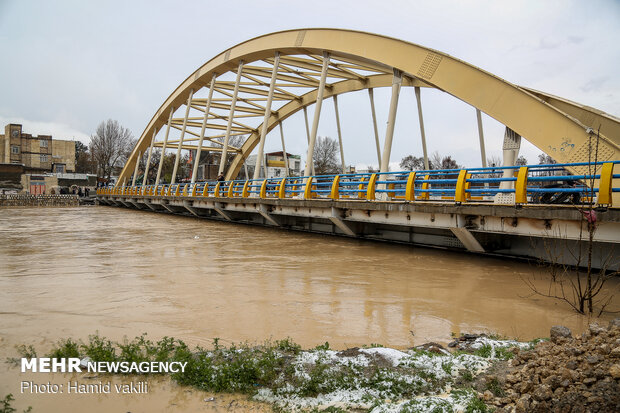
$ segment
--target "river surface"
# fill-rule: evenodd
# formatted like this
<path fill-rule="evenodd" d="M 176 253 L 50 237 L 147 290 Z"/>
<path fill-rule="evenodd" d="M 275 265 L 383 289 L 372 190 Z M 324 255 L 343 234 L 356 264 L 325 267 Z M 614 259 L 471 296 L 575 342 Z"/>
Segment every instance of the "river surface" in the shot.
<path fill-rule="evenodd" d="M 561 324 L 581 333 L 590 320 L 573 312 L 565 303 L 533 296 L 523 280 L 538 276 L 540 270 L 523 262 L 429 249 L 295 232 L 109 207 L 83 207 L 79 208 L 0 208 L 0 356 L 16 356 L 14 344 L 31 344 L 45 352 L 60 338 L 84 339 L 95 332 L 117 340 L 146 333 L 154 340 L 169 335 L 192 344 L 210 345 L 216 336 L 223 343 L 253 342 L 290 337 L 306 349 L 328 341 L 333 349 L 378 343 L 399 349 L 432 341 L 447 343 L 453 334 L 464 332 L 488 332 L 525 340 L 548 335 L 550 326 Z M 217 395 L 217 405 L 203 402 L 207 395 L 162 380 L 153 382 L 156 395 L 149 397 L 150 402 L 171 409 L 226 411 L 226 407 L 240 398 Z M 19 394 L 20 374 L 4 365 L 0 372 L 0 398 L 11 391 L 18 400 L 17 406 L 31 405 L 38 411 L 59 411 L 68 406 L 58 398 Z M 111 411 L 108 398 L 89 397 L 90 411 Z M 124 398 L 115 406 L 124 411 L 153 411 L 139 400 L 134 407 Z M 35 408 L 46 398 L 48 409 Z M 611 305 L 620 307 L 620 296 Z M 610 288 L 619 288 L 616 280 Z"/>

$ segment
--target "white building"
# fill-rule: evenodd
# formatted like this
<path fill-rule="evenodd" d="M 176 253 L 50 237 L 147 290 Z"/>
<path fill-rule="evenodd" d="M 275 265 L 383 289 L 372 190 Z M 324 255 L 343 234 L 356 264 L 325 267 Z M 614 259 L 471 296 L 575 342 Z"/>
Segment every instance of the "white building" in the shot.
<path fill-rule="evenodd" d="M 274 178 L 286 176 L 301 176 L 300 172 L 301 164 L 301 159 L 300 155 L 294 155 L 287 153 L 285 162 L 284 152 L 280 151 L 278 152 L 266 153 L 262 165 L 259 175 L 261 178 L 265 177 L 265 165 L 266 167 L 266 178 Z M 249 171 L 250 176 L 252 176 L 256 165 L 257 155 L 255 154 L 249 156 L 246 161 Z M 284 173 L 286 172 L 286 162 L 288 160 L 288 174 Z"/>

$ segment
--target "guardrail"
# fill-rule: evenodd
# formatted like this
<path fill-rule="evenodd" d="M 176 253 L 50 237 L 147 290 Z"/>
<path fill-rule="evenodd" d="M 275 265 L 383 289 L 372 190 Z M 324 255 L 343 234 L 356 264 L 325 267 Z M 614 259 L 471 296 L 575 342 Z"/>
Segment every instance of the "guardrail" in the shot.
<path fill-rule="evenodd" d="M 620 174 L 614 174 L 614 168 L 620 161 L 581 163 L 457 169 L 345 174 L 224 181 L 212 181 L 166 185 L 126 186 L 103 188 L 97 190 L 98 195 L 178 197 L 252 198 L 313 199 L 420 202 L 427 201 L 438 201 L 459 203 L 472 202 L 490 202 L 520 205 L 531 203 L 546 204 L 563 203 L 584 204 L 595 203 L 602 206 L 612 206 L 613 192 L 620 192 L 620 187 L 613 187 L 614 179 L 620 178 Z M 580 175 L 572 175 L 567 172 L 566 167 L 585 171 Z"/>

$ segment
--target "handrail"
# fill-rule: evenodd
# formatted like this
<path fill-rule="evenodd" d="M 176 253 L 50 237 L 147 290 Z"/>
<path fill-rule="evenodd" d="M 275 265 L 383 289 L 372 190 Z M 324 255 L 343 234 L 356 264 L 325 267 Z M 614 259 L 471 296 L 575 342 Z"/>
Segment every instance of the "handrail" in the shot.
<path fill-rule="evenodd" d="M 97 196 L 143 197 L 203 197 L 301 199 L 319 199 L 335 201 L 352 200 L 359 202 L 381 201 L 422 202 L 453 202 L 457 204 L 475 201 L 482 202 L 497 202 L 500 195 L 503 203 L 522 205 L 530 203 L 592 203 L 602 206 L 612 206 L 614 192 L 620 192 L 619 182 L 620 174 L 614 174 L 614 168 L 620 161 L 540 165 L 484 167 L 477 168 L 341 174 L 292 177 L 280 177 L 225 181 L 205 181 L 193 183 L 107 187 L 97 188 Z M 582 175 L 571 175 L 566 171 L 565 166 L 581 167 Z M 506 170 L 514 171 L 504 177 Z"/>

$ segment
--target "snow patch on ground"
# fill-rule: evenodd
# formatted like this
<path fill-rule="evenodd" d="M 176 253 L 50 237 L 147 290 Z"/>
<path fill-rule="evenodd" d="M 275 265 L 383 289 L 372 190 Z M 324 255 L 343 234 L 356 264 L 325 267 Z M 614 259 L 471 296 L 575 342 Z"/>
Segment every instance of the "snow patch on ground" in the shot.
<path fill-rule="evenodd" d="M 390 348 L 380 347 L 375 348 L 361 349 L 360 348 L 360 352 L 371 355 L 378 355 L 392 364 L 393 368 L 397 366 L 403 358 L 408 357 L 408 354 L 401 351 Z"/>
<path fill-rule="evenodd" d="M 466 370 L 475 377 L 490 367 L 497 348 L 518 347 L 522 349 L 529 348 L 532 344 L 513 341 L 494 340 L 481 336 L 471 345 L 476 350 L 488 344 L 492 349 L 490 358 L 469 354 L 437 354 L 413 349 L 404 351 L 384 347 L 352 349 L 343 352 L 321 349 L 300 352 L 293 361 L 295 384 L 287 383 L 276 389 L 262 388 L 255 397 L 256 400 L 272 403 L 291 411 L 297 411 L 314 408 L 323 409 L 330 407 L 369 410 L 373 413 L 426 412 L 464 412 L 469 404 L 476 395 L 472 390 L 455 389 L 457 381 Z M 315 383 L 319 380 L 320 391 L 308 392 L 309 383 Z M 317 376 L 317 368 L 323 376 Z M 313 398 L 307 394 L 317 394 Z"/>

